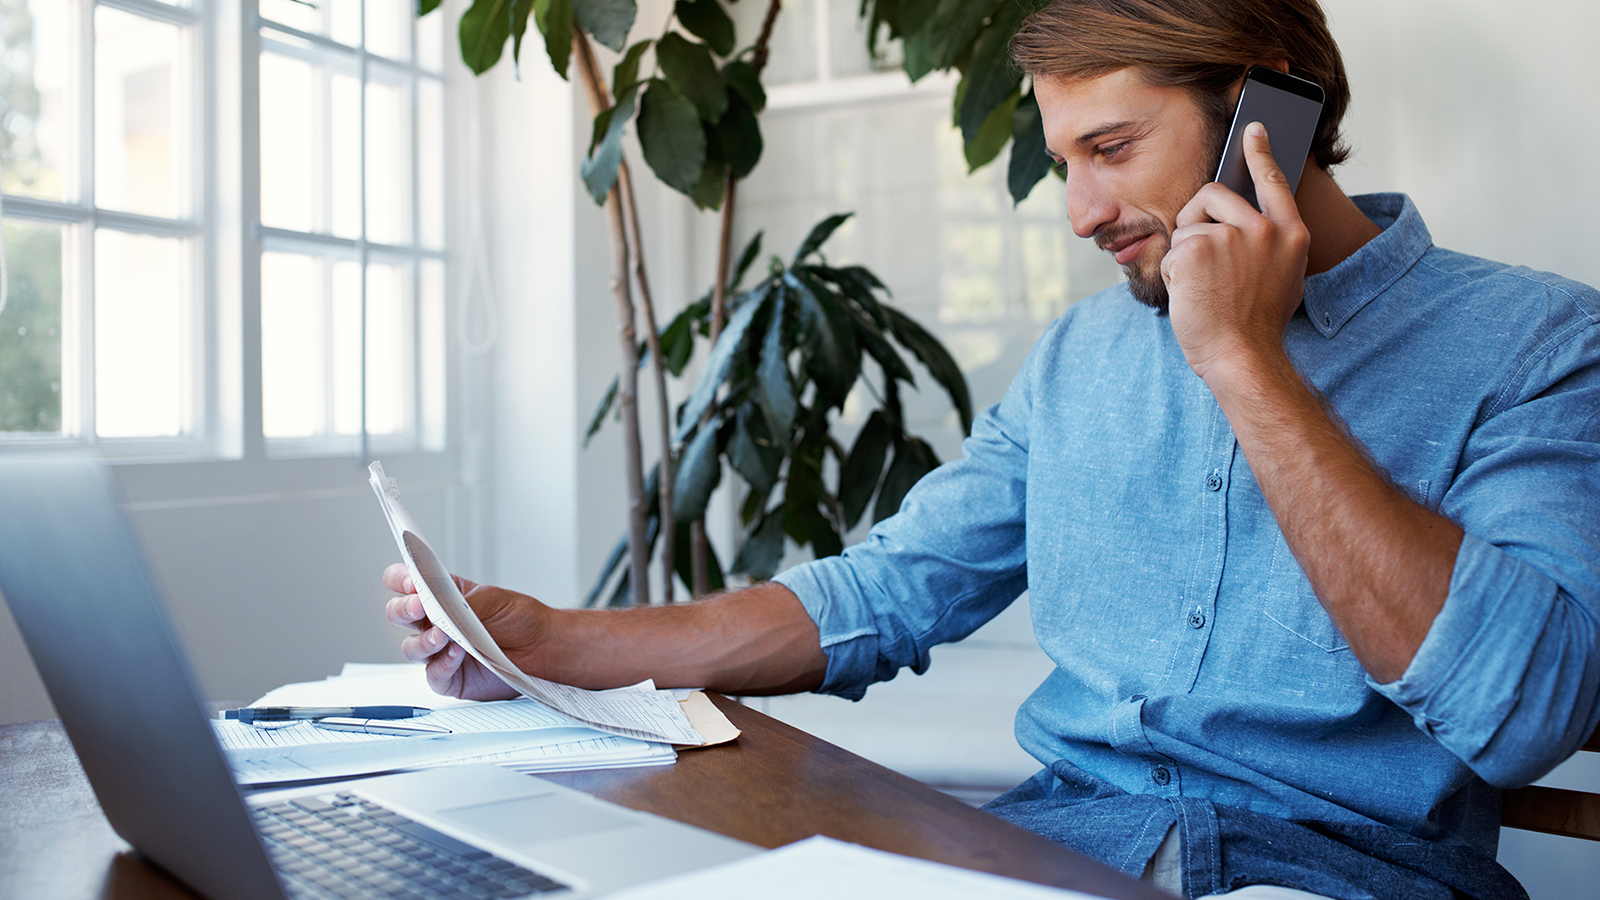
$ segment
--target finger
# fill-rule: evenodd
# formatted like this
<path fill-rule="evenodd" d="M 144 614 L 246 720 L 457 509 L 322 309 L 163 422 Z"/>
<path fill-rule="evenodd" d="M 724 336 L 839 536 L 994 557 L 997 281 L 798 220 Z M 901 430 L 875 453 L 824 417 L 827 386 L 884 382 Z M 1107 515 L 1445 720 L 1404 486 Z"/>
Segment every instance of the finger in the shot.
<path fill-rule="evenodd" d="M 1265 126 L 1259 122 L 1251 122 L 1245 128 L 1245 158 L 1255 186 L 1257 202 L 1263 215 L 1275 222 L 1281 222 L 1300 217 L 1286 176 L 1273 157 L 1269 138 Z"/>
<path fill-rule="evenodd" d="M 424 671 L 426 680 L 430 688 L 436 693 L 453 696 L 461 696 L 464 686 L 464 679 L 461 667 L 466 655 L 460 646 L 452 643 L 448 645 L 444 651 L 436 654 L 428 660 Z"/>
<path fill-rule="evenodd" d="M 386 588 L 397 593 L 406 594 L 413 594 L 417 592 L 411 582 L 408 568 L 402 563 L 395 563 L 386 568 L 382 577 L 382 582 Z"/>
<path fill-rule="evenodd" d="M 421 599 L 415 594 L 392 597 L 385 605 L 385 616 L 392 624 L 414 630 L 422 630 L 430 626 Z"/>
<path fill-rule="evenodd" d="M 1174 244 L 1178 241 L 1178 231 L 1186 227 L 1221 222 L 1239 222 L 1248 217 L 1257 215 L 1256 209 L 1240 196 L 1220 183 L 1212 182 L 1203 186 L 1180 211 L 1175 219 Z"/>
<path fill-rule="evenodd" d="M 429 627 L 402 640 L 401 651 L 404 658 L 411 662 L 425 662 L 449 646 L 451 640 L 438 627 Z"/>

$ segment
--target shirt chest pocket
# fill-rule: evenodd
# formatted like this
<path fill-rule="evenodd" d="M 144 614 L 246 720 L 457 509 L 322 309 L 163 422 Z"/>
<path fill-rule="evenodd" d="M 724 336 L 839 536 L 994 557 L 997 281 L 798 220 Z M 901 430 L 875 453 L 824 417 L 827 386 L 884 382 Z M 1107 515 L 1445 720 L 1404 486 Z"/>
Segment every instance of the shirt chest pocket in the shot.
<path fill-rule="evenodd" d="M 1262 598 L 1264 615 L 1267 620 L 1313 646 L 1330 653 L 1348 650 L 1348 644 L 1322 606 L 1281 535 L 1276 542 L 1266 589 Z"/>

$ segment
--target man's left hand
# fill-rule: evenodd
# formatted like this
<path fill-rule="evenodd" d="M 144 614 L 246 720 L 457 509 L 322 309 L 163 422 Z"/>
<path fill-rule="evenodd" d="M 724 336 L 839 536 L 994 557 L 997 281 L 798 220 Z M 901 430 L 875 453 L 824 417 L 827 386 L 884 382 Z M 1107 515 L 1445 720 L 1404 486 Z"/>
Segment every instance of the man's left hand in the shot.
<path fill-rule="evenodd" d="M 1245 131 L 1245 153 L 1262 211 L 1219 183 L 1207 183 L 1178 214 L 1171 248 L 1160 265 L 1170 298 L 1170 313 L 1175 334 L 1191 368 L 1216 390 L 1213 378 L 1227 378 L 1233 368 L 1282 356 L 1282 333 L 1301 302 L 1310 238 L 1282 170 L 1274 162 L 1264 125 L 1252 122 Z"/>

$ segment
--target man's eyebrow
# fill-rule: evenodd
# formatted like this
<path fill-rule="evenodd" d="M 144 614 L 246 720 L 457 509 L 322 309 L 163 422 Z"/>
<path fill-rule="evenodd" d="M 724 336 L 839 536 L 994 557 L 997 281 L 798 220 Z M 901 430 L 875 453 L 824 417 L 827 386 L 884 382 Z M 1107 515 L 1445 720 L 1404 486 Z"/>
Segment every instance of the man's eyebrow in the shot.
<path fill-rule="evenodd" d="M 1081 146 L 1095 141 L 1108 134 L 1140 126 L 1140 122 L 1136 120 L 1127 120 L 1122 122 L 1108 123 L 1083 134 L 1076 138 L 1075 143 Z"/>

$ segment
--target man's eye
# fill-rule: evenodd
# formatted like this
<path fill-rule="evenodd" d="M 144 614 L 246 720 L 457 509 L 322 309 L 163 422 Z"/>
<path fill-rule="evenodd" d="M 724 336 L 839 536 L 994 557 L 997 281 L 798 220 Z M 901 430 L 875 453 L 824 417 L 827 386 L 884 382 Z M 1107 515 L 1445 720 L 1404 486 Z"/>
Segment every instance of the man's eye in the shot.
<path fill-rule="evenodd" d="M 1098 148 L 1098 152 L 1102 158 L 1113 158 L 1124 149 L 1127 147 L 1129 142 L 1124 141 Z"/>
<path fill-rule="evenodd" d="M 1062 175 L 1065 175 L 1067 170 L 1067 162 L 1063 159 L 1057 160 L 1053 159 L 1051 168 L 1054 173 Z"/>

